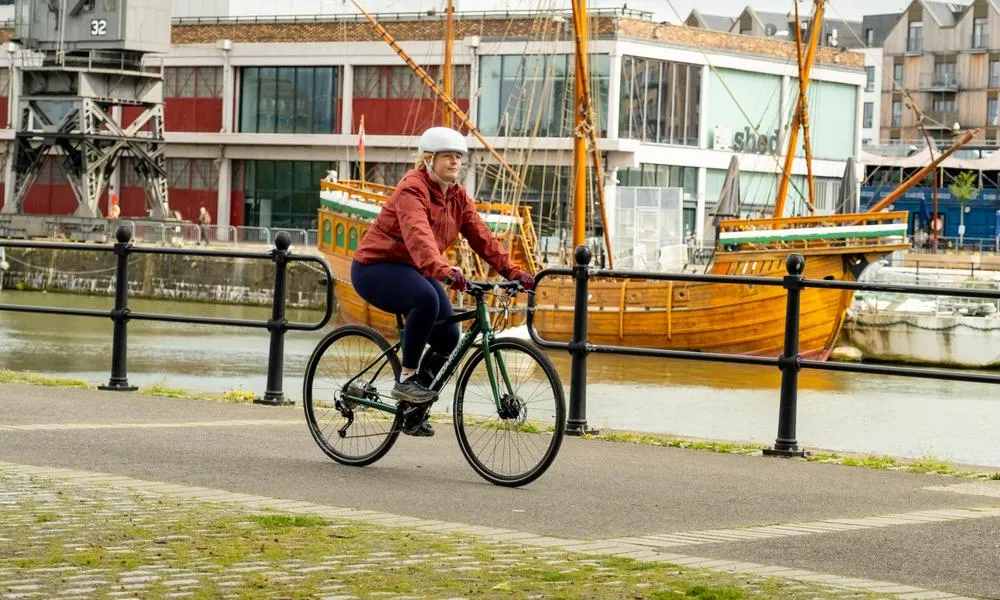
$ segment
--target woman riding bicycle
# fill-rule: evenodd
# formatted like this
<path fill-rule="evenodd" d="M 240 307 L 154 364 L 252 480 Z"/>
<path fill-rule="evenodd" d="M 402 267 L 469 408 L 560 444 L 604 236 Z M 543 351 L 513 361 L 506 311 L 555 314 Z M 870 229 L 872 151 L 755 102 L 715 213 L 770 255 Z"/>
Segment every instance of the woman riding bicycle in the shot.
<path fill-rule="evenodd" d="M 480 217 L 473 202 L 457 179 L 468 150 L 465 137 L 455 130 L 444 127 L 431 127 L 420 137 L 415 167 L 405 174 L 362 240 L 352 262 L 351 277 L 354 288 L 365 301 L 386 312 L 406 315 L 402 343 L 402 370 L 392 392 L 394 398 L 414 404 L 425 404 L 436 400 L 437 392 L 427 389 L 433 377 L 458 342 L 459 330 L 457 323 L 434 328 L 434 322 L 453 315 L 450 300 L 441 283 L 446 281 L 453 290 L 465 290 L 467 279 L 459 268 L 449 265 L 442 254 L 462 233 L 475 252 L 504 278 L 517 281 L 526 289 L 533 286 L 534 280 L 530 274 L 513 264 L 509 255 Z"/>

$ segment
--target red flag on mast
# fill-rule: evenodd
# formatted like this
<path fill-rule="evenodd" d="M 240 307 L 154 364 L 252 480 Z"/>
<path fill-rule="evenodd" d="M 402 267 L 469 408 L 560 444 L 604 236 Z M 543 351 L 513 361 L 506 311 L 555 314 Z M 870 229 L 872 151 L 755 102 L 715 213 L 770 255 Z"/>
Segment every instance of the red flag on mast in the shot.
<path fill-rule="evenodd" d="M 364 114 L 360 115 L 360 120 L 358 134 L 358 154 L 360 160 L 364 160 L 365 152 L 365 137 Z"/>
<path fill-rule="evenodd" d="M 364 114 L 361 113 L 358 134 L 358 153 L 360 164 L 360 175 L 362 183 L 365 182 L 366 177 L 365 168 L 365 143 Z"/>

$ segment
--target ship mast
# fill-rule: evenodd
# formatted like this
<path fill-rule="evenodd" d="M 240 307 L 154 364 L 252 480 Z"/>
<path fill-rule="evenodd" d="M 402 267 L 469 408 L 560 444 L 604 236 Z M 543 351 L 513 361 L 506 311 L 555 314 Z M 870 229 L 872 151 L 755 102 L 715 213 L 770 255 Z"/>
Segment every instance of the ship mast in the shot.
<path fill-rule="evenodd" d="M 454 28 L 454 17 L 453 4 L 452 0 L 448 0 L 447 4 L 446 21 L 446 28 L 444 44 L 444 58 L 442 66 L 442 88 L 445 95 L 451 99 L 453 96 L 453 84 L 452 63 Z M 445 102 L 442 106 L 442 126 L 452 128 L 453 124 L 452 114 L 447 104 Z"/>
<path fill-rule="evenodd" d="M 587 48 L 588 30 L 586 0 L 573 0 L 573 12 L 575 55 L 573 174 L 574 178 L 573 195 L 573 248 L 584 244 L 586 231 L 587 163 L 587 145 L 589 140 L 594 172 L 597 179 L 596 191 L 607 255 L 608 268 L 613 268 L 613 257 L 604 199 L 603 170 L 599 148 L 590 88 Z"/>
<path fill-rule="evenodd" d="M 825 6 L 825 0 L 816 0 L 814 13 L 812 21 L 808 47 L 804 64 L 800 63 L 799 78 L 799 101 L 789 131 L 788 142 L 781 180 L 776 198 L 774 216 L 776 218 L 783 218 L 786 196 L 797 145 L 799 128 L 803 125 L 804 109 L 805 105 L 802 100 L 805 96 L 816 51 L 818 41 L 822 33 L 822 22 Z M 796 21 L 796 38 L 800 40 L 800 27 Z"/>
<path fill-rule="evenodd" d="M 515 184 L 521 187 L 525 186 L 523 180 L 517 172 L 486 139 L 467 115 L 437 83 L 433 78 L 408 55 L 382 25 L 355 0 L 351 0 L 352 4 L 368 19 L 382 39 L 388 44 L 414 73 L 437 97 L 448 110 L 455 116 L 462 126 L 466 127 L 483 145 L 490 154 L 510 176 Z"/>

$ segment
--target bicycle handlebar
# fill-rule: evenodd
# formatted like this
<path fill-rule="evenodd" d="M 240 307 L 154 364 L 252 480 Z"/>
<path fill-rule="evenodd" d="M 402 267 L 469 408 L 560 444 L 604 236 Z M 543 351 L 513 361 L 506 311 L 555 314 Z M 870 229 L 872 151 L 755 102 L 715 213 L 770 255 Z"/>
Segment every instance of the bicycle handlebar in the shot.
<path fill-rule="evenodd" d="M 523 291 L 528 291 L 517 281 L 505 281 L 501 282 L 481 281 L 467 281 L 466 287 L 463 292 L 473 296 L 481 296 L 491 290 L 512 292 L 516 294 Z M 451 285 L 451 277 L 446 277 L 444 281 L 445 285 Z"/>

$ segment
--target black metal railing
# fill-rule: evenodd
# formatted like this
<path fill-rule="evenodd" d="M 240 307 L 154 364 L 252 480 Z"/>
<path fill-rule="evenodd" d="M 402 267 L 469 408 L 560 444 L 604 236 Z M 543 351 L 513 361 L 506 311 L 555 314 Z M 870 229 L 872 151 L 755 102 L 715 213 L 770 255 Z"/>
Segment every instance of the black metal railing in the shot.
<path fill-rule="evenodd" d="M 764 450 L 765 454 L 784 456 L 803 456 L 796 437 L 798 374 L 802 368 L 819 370 L 904 376 L 981 383 L 1000 384 L 1000 376 L 983 373 L 974 373 L 924 368 L 832 362 L 806 359 L 799 354 L 799 327 L 801 292 L 807 288 L 849 291 L 878 291 L 894 293 L 992 299 L 1000 299 L 1000 291 L 862 283 L 836 280 L 813 280 L 804 278 L 805 259 L 799 254 L 791 254 L 786 261 L 787 276 L 777 277 L 622 271 L 591 268 L 592 252 L 582 245 L 575 251 L 575 267 L 546 269 L 535 275 L 536 286 L 550 276 L 572 276 L 575 280 L 575 297 L 573 334 L 571 342 L 557 342 L 541 338 L 535 328 L 536 296 L 530 295 L 527 319 L 528 332 L 533 342 L 543 348 L 568 350 L 572 357 L 567 434 L 580 435 L 588 431 L 586 412 L 587 382 L 586 359 L 590 353 L 598 353 L 771 366 L 781 370 L 781 376 L 777 438 L 773 446 Z M 696 283 L 710 283 L 784 287 L 787 293 L 783 353 L 776 357 L 591 344 L 588 340 L 589 281 L 594 278 L 609 279 L 636 279 Z"/>
<path fill-rule="evenodd" d="M 112 245 L 87 245 L 76 243 L 53 243 L 18 241 L 0 239 L 0 246 L 40 249 L 85 251 L 114 254 L 116 258 L 114 308 L 109 311 L 0 304 L 0 311 L 108 318 L 113 321 L 112 359 L 111 374 L 107 385 L 99 387 L 103 390 L 122 391 L 134 391 L 138 388 L 129 384 L 127 374 L 127 326 L 129 321 L 136 320 L 268 329 L 270 336 L 266 391 L 258 403 L 274 405 L 290 404 L 283 392 L 284 336 L 287 331 L 316 331 L 325 326 L 333 315 L 333 274 L 327 262 L 318 256 L 292 254 L 289 250 L 290 238 L 286 232 L 281 232 L 276 236 L 274 248 L 264 253 L 173 248 L 139 247 L 133 245 L 131 229 L 123 225 L 116 230 L 116 243 Z M 267 260 L 275 262 L 275 272 L 271 319 L 266 321 L 134 312 L 128 306 L 128 259 L 135 254 L 172 255 Z M 289 323 L 286 318 L 287 268 L 291 262 L 313 262 L 320 265 L 326 276 L 326 308 L 323 318 L 317 323 Z"/>

